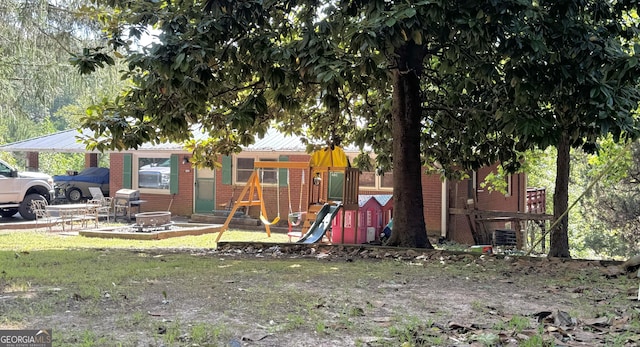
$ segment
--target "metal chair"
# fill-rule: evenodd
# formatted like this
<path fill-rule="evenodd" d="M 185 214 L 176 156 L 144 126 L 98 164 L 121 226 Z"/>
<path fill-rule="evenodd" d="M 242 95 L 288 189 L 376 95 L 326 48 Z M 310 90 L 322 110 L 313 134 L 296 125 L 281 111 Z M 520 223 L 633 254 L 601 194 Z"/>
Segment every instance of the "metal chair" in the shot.
<path fill-rule="evenodd" d="M 98 218 L 102 217 L 106 217 L 107 223 L 110 223 L 110 218 L 113 213 L 113 198 L 111 197 L 103 197 L 101 200 L 101 204 L 98 208 L 97 210 Z"/>
<path fill-rule="evenodd" d="M 46 201 L 42 200 L 32 200 L 31 203 L 31 209 L 34 214 L 36 218 L 35 217 L 36 229 L 38 226 L 39 220 L 48 218 L 47 217 L 46 208 Z"/>
<path fill-rule="evenodd" d="M 31 208 L 36 217 L 35 221 L 36 225 L 36 228 L 38 228 L 39 221 L 43 221 L 51 232 L 53 226 L 59 223 L 58 218 L 52 216 L 47 209 L 47 202 L 44 200 L 33 200 L 31 203 Z"/>
<path fill-rule="evenodd" d="M 87 201 L 87 207 L 85 210 L 85 214 L 82 220 L 82 227 L 87 227 L 89 221 L 93 221 L 96 228 L 99 226 L 99 210 L 102 206 L 102 199 L 92 199 Z"/>

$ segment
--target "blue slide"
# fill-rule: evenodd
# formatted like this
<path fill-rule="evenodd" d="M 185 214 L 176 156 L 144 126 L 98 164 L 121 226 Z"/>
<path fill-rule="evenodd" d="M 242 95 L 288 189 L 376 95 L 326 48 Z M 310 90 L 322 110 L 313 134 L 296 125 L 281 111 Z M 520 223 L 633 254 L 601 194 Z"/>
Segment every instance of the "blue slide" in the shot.
<path fill-rule="evenodd" d="M 327 230 L 331 227 L 331 223 L 333 219 L 336 215 L 338 211 L 341 207 L 341 205 L 333 205 L 325 204 L 320 210 L 317 215 L 316 219 L 308 231 L 301 239 L 296 242 L 301 243 L 315 243 L 321 241 Z"/>

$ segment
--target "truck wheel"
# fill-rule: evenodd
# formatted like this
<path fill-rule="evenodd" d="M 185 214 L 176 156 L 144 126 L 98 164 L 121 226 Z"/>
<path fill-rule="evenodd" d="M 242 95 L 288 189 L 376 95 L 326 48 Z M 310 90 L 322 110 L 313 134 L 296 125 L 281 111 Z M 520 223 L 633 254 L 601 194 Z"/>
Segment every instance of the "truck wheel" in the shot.
<path fill-rule="evenodd" d="M 18 213 L 18 209 L 16 208 L 12 208 L 8 209 L 0 210 L 0 216 L 2 216 L 4 218 L 9 218 L 13 216 L 17 213 Z"/>
<path fill-rule="evenodd" d="M 18 210 L 23 219 L 28 220 L 35 220 L 36 217 L 32 210 L 31 205 L 32 207 L 32 201 L 37 200 L 42 200 L 46 201 L 45 197 L 39 194 L 28 194 L 19 206 Z"/>
<path fill-rule="evenodd" d="M 78 188 L 71 188 L 66 191 L 66 197 L 69 202 L 76 203 L 80 202 L 82 198 L 82 193 L 80 189 Z"/>

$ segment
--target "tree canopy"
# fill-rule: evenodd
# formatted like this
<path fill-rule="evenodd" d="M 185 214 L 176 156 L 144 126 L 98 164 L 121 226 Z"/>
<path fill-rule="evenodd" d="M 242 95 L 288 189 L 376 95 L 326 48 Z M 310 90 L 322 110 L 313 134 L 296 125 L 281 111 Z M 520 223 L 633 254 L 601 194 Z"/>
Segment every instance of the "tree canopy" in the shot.
<path fill-rule="evenodd" d="M 638 137 L 640 125 L 637 109 L 640 100 L 638 58 L 640 52 L 638 25 L 638 2 L 578 1 L 540 2 L 541 13 L 531 24 L 538 28 L 527 39 L 535 43 L 515 51 L 508 66 L 507 80 L 511 81 L 517 104 L 534 112 L 507 112 L 495 114 L 497 119 L 503 123 L 501 127 L 528 148 L 555 146 L 558 150 L 554 199 L 554 214 L 557 220 L 568 208 L 570 161 L 570 148 L 581 148 L 589 153 L 597 150 L 598 140 L 610 134 L 616 142 L 623 138 L 632 140 Z M 568 215 L 561 219 L 551 236 L 550 256 L 569 257 Z"/>
<path fill-rule="evenodd" d="M 582 0 L 566 1 L 443 1 L 391 2 L 382 0 L 304 1 L 268 0 L 148 1 L 98 0 L 96 8 L 90 8 L 106 29 L 108 46 L 86 49 L 72 60 L 84 74 L 123 56 L 129 66 L 122 74 L 134 84 L 117 98 L 93 107 L 83 125 L 109 138 L 88 138 L 89 145 L 100 150 L 135 148 L 146 142 L 189 141 L 194 125 L 211 135 L 209 140 L 189 144 L 198 163 L 213 167 L 217 154 L 235 152 L 272 126 L 311 138 L 334 139 L 372 146 L 380 171 L 394 170 L 394 232 L 390 242 L 395 245 L 429 247 L 422 215 L 423 201 L 420 178 L 424 165 L 433 165 L 449 175 L 460 169 L 474 169 L 499 160 L 512 172 L 521 164 L 521 152 L 531 147 L 560 146 L 570 128 L 568 146 L 589 145 L 601 134 L 611 132 L 617 136 L 638 130 L 635 118 L 628 114 L 637 105 L 635 54 L 635 3 L 631 1 Z M 150 34 L 158 38 L 145 46 L 140 40 Z"/>

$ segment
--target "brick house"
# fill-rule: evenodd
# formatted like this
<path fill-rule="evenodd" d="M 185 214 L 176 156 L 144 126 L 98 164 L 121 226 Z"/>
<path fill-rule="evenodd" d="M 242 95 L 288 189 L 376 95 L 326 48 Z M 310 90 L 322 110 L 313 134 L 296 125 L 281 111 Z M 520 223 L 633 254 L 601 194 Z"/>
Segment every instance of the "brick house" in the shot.
<path fill-rule="evenodd" d="M 311 156 L 305 152 L 306 146 L 295 138 L 270 130 L 266 136 L 236 155 L 219 157 L 220 166 L 214 170 L 193 168 L 189 160 L 190 154 L 177 144 L 145 145 L 136 150 L 109 153 L 110 163 L 110 192 L 112 196 L 121 188 L 139 189 L 141 199 L 147 201 L 139 208 L 142 212 L 170 210 L 173 215 L 190 216 L 197 214 L 210 214 L 213 210 L 226 209 L 244 187 L 252 171 L 254 161 L 275 161 L 308 162 Z M 526 213 L 527 190 L 525 174 L 516 174 L 507 178 L 507 194 L 485 191 L 479 188 L 479 184 L 497 165 L 472 172 L 470 179 L 459 181 L 442 180 L 439 176 L 425 174 L 422 178 L 422 188 L 424 199 L 424 216 L 429 234 L 468 244 L 475 242 L 471 231 L 479 226 L 476 216 L 468 213 L 470 209 L 519 213 Z M 304 186 L 303 175 L 309 175 L 309 170 L 291 169 L 270 169 L 261 173 L 267 213 L 271 220 L 276 215 L 283 216 L 280 223 L 286 225 L 286 217 L 290 211 L 305 209 L 308 203 L 308 187 Z M 97 153 L 87 152 L 83 145 L 75 140 L 76 130 L 71 130 L 2 146 L 0 150 L 27 153 L 32 168 L 37 168 L 37 153 L 46 151 L 85 153 L 86 167 L 97 165 Z M 363 195 L 392 195 L 392 176 L 390 172 L 381 177 L 371 172 L 362 172 L 360 176 L 359 193 Z M 510 229 L 515 218 L 496 219 L 482 225 L 495 229 Z M 358 154 L 355 148 L 345 147 L 345 153 L 352 159 Z M 251 207 L 248 214 L 256 215 L 260 212 Z"/>

